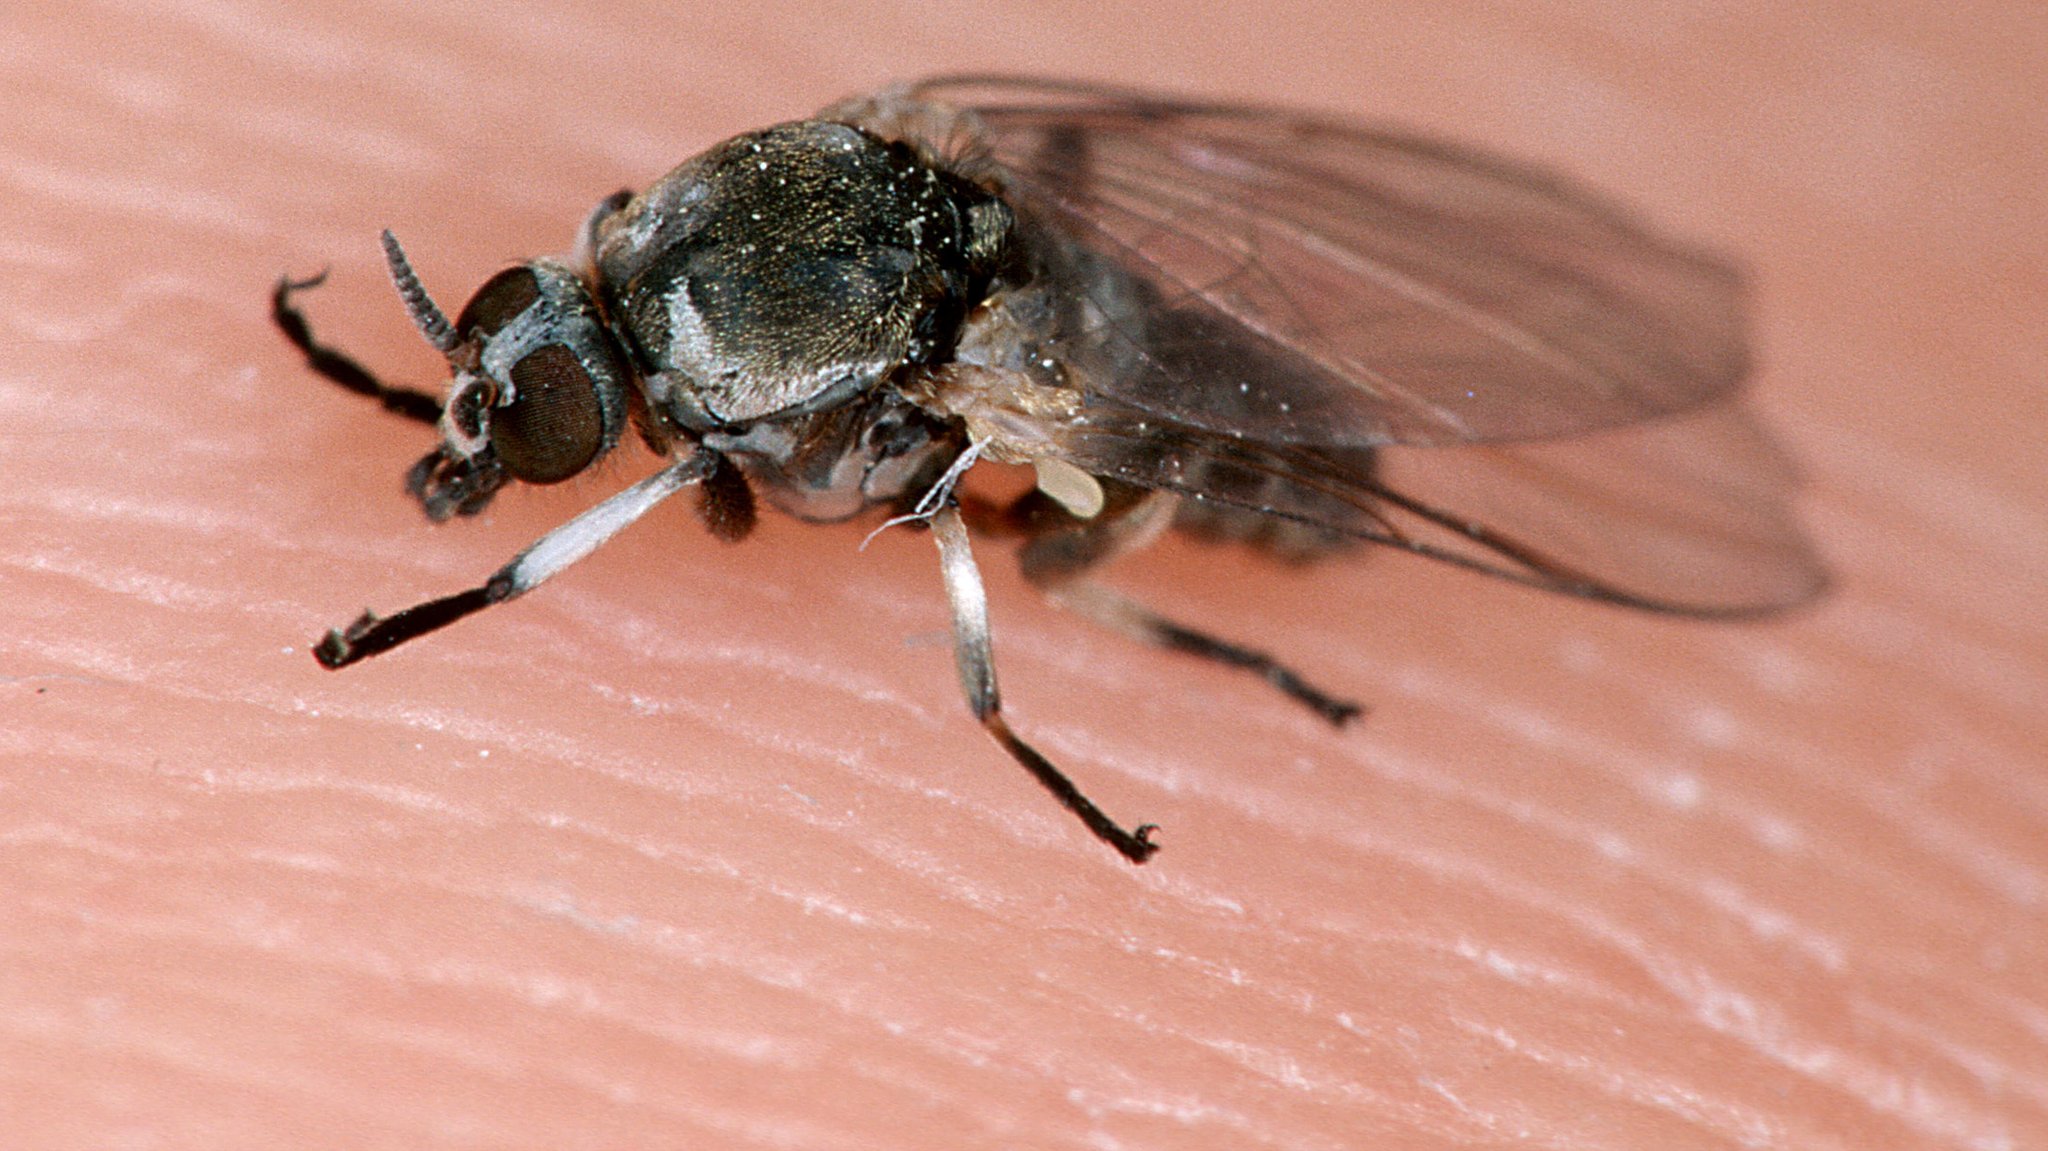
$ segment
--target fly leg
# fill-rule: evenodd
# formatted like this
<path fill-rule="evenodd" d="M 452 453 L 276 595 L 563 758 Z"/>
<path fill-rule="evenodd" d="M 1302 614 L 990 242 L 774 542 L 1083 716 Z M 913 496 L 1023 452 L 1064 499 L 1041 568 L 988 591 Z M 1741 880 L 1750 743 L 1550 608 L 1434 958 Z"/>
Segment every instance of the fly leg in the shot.
<path fill-rule="evenodd" d="M 1048 759 L 1012 732 L 1002 715 L 992 651 L 986 592 L 971 552 L 966 526 L 957 507 L 948 504 L 933 515 L 930 524 L 940 552 L 943 578 L 953 618 L 956 665 L 968 706 L 985 730 L 1093 833 L 1131 861 L 1142 865 L 1158 848 L 1149 838 L 1156 825 L 1145 824 L 1127 832 L 1092 802 Z"/>
<path fill-rule="evenodd" d="M 712 453 L 700 452 L 673 464 L 591 508 L 540 538 L 478 587 L 410 607 L 386 618 L 367 611 L 347 628 L 330 630 L 313 650 L 318 662 L 332 671 L 437 630 L 488 607 L 514 599 L 582 559 L 668 497 L 701 480 L 718 462 Z"/>
<path fill-rule="evenodd" d="M 317 287 L 325 281 L 326 272 L 303 280 L 281 277 L 272 293 L 272 318 L 284 335 L 305 355 L 308 365 L 315 371 L 350 391 L 375 399 L 386 409 L 404 417 L 430 425 L 437 423 L 442 413 L 442 402 L 438 397 L 422 391 L 385 384 L 353 357 L 318 341 L 303 313 L 292 300 L 296 294 Z"/>
<path fill-rule="evenodd" d="M 1066 512 L 1037 491 L 1028 494 L 1008 511 L 1011 519 L 1033 536 L 1020 553 L 1023 574 L 1055 603 L 1139 641 L 1247 670 L 1339 728 L 1362 713 L 1360 704 L 1324 693 L 1270 655 L 1174 622 L 1117 591 L 1087 578 L 1087 573 L 1110 560 L 1151 543 L 1170 526 L 1179 500 L 1170 493 L 1123 488 L 1109 488 L 1109 503 L 1094 518 L 1083 520 Z"/>

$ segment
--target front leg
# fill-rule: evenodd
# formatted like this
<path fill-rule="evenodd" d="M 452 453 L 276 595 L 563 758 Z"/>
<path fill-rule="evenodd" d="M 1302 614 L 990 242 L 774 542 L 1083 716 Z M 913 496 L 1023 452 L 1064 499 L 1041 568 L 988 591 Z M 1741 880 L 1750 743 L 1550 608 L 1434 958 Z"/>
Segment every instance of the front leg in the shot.
<path fill-rule="evenodd" d="M 292 300 L 297 293 L 320 286 L 326 280 L 326 272 L 301 280 L 281 277 L 272 292 L 272 318 L 280 330 L 305 356 L 310 368 L 348 390 L 377 400 L 386 409 L 404 417 L 431 425 L 439 423 L 443 404 L 438 396 L 413 389 L 386 385 L 354 358 L 316 339 L 304 314 Z"/>
<path fill-rule="evenodd" d="M 540 538 L 479 586 L 410 607 L 386 618 L 367 611 L 345 629 L 333 629 L 313 648 L 316 661 L 330 670 L 344 667 L 438 630 L 489 607 L 519 597 L 580 560 L 675 493 L 702 480 L 717 462 L 709 452 L 700 452 L 675 463 L 584 512 Z"/>

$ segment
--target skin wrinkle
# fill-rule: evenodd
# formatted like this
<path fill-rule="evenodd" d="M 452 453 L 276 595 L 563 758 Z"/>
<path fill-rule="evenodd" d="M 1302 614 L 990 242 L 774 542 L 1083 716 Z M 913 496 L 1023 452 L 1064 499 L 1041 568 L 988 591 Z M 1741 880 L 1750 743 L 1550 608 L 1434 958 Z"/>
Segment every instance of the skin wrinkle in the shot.
<path fill-rule="evenodd" d="M 1689 993 L 1698 987 L 1714 987 L 1712 980 L 1702 984 L 1697 973 L 1661 969 L 1667 966 L 1657 958 L 1658 949 L 1611 924 L 1601 925 L 1546 897 L 1540 897 L 1524 885 L 1508 881 L 1503 872 L 1479 876 L 1479 888 L 1515 897 L 1516 901 L 1542 907 L 1546 912 L 1570 921 L 1579 921 L 1594 937 L 1642 960 L 1642 972 L 1701 1012 L 1699 1017 L 1734 1037 L 1748 1041 L 1763 1053 L 1782 1060 L 1791 1068 L 1811 1073 L 1821 1070 L 1819 1063 L 1850 1062 L 1852 1070 L 1840 1076 L 1822 1076 L 1836 1081 L 1845 1089 L 1855 1091 L 1880 1110 L 1897 1110 L 1868 1067 L 1856 1068 L 1853 1061 L 1842 1060 L 1843 1052 L 1809 1046 L 1798 1054 L 1764 1041 L 1764 1035 L 1749 1028 L 1731 1026 L 1703 1010 L 1713 997 Z M 1452 871 L 1464 870 L 1465 864 L 1451 864 Z M 1816 1059 L 1826 1051 L 1826 1060 Z"/>

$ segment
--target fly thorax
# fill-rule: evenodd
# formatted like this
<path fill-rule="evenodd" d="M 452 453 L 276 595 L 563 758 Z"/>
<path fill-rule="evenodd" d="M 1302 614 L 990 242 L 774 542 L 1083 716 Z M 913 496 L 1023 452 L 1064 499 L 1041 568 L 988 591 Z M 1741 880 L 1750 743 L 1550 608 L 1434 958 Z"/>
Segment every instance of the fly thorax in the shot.
<path fill-rule="evenodd" d="M 903 364 L 933 362 L 951 354 L 963 318 L 985 288 L 1008 233 L 1007 211 L 987 193 L 921 157 L 915 150 L 839 123 L 805 120 L 735 138 L 682 165 L 599 227 L 598 274 L 612 315 L 645 378 L 649 401 L 681 426 L 700 431 L 834 408 L 875 387 Z"/>

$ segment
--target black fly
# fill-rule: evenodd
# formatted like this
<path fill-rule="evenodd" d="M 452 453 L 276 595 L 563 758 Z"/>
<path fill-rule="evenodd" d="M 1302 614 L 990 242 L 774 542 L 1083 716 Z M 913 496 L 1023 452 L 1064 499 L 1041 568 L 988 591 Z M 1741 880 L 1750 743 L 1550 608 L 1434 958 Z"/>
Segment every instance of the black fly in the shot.
<path fill-rule="evenodd" d="M 506 482 L 557 483 L 615 448 L 629 424 L 667 466 L 547 534 L 478 587 L 328 633 L 315 653 L 331 669 L 377 654 L 538 586 L 684 487 L 698 487 L 703 521 L 722 538 L 743 538 L 754 523 L 756 493 L 806 521 L 840 521 L 877 506 L 929 522 L 940 552 L 963 691 L 982 726 L 1099 837 L 1136 863 L 1154 853 L 1150 824 L 1126 831 L 1007 726 L 1000 709 L 985 598 L 967 528 L 1022 536 L 1024 574 L 1057 601 L 1145 641 L 1249 669 L 1336 725 L 1358 713 L 1265 655 L 1177 624 L 1092 580 L 1093 570 L 1175 526 L 1309 557 L 1368 540 L 1569 595 L 1673 614 L 1730 618 L 1775 612 L 1816 595 L 1825 576 L 1790 515 L 1791 470 L 1735 401 L 1748 364 L 1739 280 L 1723 265 L 1652 235 L 1625 213 L 1550 175 L 1438 142 L 1264 108 L 1175 102 L 1129 91 L 1015 78 L 953 78 L 902 86 L 718 144 L 636 196 L 620 193 L 597 206 L 571 256 L 515 265 L 484 283 L 452 323 L 435 307 L 388 232 L 384 250 L 408 312 L 454 373 L 444 398 L 388 385 L 313 337 L 293 297 L 317 281 L 280 282 L 274 317 L 319 373 L 440 431 L 441 443 L 410 470 L 407 486 L 433 520 L 479 512 Z M 1035 467 L 1038 487 L 1001 509 L 961 500 L 953 485 L 982 458 Z"/>

